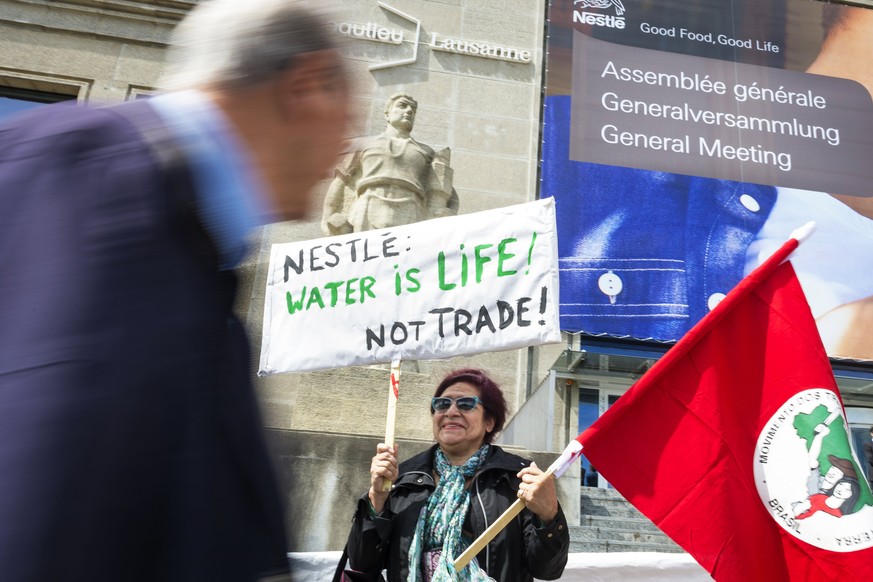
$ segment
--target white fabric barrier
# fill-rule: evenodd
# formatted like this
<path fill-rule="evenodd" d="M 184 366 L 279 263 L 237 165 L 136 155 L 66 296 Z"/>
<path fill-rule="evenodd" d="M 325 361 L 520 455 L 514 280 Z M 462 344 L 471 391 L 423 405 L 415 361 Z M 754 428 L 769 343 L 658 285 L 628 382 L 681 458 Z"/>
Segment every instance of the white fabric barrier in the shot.
<path fill-rule="evenodd" d="M 687 554 L 675 553 L 636 552 L 632 553 L 571 553 L 561 581 L 597 582 L 623 582 L 636 580 L 650 582 L 711 582 L 711 576 Z M 299 552 L 289 553 L 294 582 L 330 582 L 342 553 L 338 551 L 329 552 Z"/>

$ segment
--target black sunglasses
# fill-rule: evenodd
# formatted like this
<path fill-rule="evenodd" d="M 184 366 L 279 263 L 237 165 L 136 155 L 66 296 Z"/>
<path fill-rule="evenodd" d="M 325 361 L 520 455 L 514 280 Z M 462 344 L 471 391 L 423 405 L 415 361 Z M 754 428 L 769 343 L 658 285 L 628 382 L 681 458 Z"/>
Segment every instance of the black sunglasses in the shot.
<path fill-rule="evenodd" d="M 465 396 L 452 399 L 454 398 L 446 397 L 433 397 L 431 406 L 432 412 L 447 412 L 451 406 L 453 401 L 460 412 L 469 412 L 475 409 L 480 400 L 478 396 Z"/>

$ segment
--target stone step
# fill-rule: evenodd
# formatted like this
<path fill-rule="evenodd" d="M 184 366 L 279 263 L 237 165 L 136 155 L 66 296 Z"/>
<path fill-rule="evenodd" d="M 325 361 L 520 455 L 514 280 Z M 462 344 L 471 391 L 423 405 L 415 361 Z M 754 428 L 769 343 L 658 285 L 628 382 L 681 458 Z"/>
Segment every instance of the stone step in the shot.
<path fill-rule="evenodd" d="M 580 542 L 602 540 L 661 544 L 667 542 L 672 543 L 666 535 L 659 531 L 649 531 L 638 529 L 625 529 L 575 526 L 571 526 L 570 533 L 571 540 Z"/>
<path fill-rule="evenodd" d="M 570 552 L 579 553 L 629 552 L 652 552 L 681 553 L 684 551 L 680 547 L 674 544 L 659 544 L 615 541 L 607 540 L 578 542 L 580 541 L 571 541 L 570 546 Z"/>
<path fill-rule="evenodd" d="M 580 504 L 583 514 L 604 515 L 617 515 L 622 514 L 639 516 L 643 515 L 617 492 L 611 489 L 606 489 L 582 487 L 580 490 Z"/>
<path fill-rule="evenodd" d="M 626 501 L 620 493 L 614 489 L 610 488 L 591 487 L 581 486 L 580 489 L 580 493 L 593 499 L 601 499 Z"/>
<path fill-rule="evenodd" d="M 592 493 L 589 491 L 582 491 L 580 494 L 580 501 L 594 505 L 612 505 L 624 503 L 628 503 L 628 501 L 623 498 L 610 495 L 605 495 Z"/>
<path fill-rule="evenodd" d="M 631 505 L 625 502 L 624 503 L 616 501 L 611 503 L 594 505 L 583 500 L 580 505 L 580 515 L 626 517 L 640 519 L 647 519 L 644 515 Z"/>
<path fill-rule="evenodd" d="M 571 552 L 683 552 L 683 550 L 626 500 L 616 490 L 608 489 L 581 487 L 580 492 L 580 525 L 570 527 Z"/>
<path fill-rule="evenodd" d="M 589 487 L 584 487 L 580 487 L 580 494 L 585 498 L 589 498 L 593 500 L 612 501 L 627 501 L 619 492 L 614 489 L 609 488 Z"/>
<path fill-rule="evenodd" d="M 595 504 L 611 504 L 619 502 L 628 502 L 624 498 L 616 494 L 602 493 L 609 490 L 600 490 L 594 489 L 594 490 L 582 488 L 580 492 L 580 498 Z"/>
<path fill-rule="evenodd" d="M 652 522 L 646 519 L 642 518 L 615 516 L 602 516 L 580 515 L 580 525 L 589 527 L 610 529 L 629 530 L 634 530 L 646 533 L 662 533 Z"/>

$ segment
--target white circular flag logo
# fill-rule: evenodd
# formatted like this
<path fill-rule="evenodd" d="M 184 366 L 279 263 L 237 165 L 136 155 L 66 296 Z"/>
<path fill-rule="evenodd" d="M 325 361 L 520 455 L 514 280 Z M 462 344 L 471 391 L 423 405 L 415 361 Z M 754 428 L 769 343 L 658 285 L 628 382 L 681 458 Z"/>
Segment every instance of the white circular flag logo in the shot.
<path fill-rule="evenodd" d="M 801 540 L 822 549 L 839 552 L 849 552 L 873 547 L 873 496 L 862 465 L 851 448 L 847 425 L 838 396 L 829 388 L 807 389 L 794 395 L 772 416 L 758 437 L 754 461 L 754 475 L 759 495 L 773 519 L 786 531 Z"/>

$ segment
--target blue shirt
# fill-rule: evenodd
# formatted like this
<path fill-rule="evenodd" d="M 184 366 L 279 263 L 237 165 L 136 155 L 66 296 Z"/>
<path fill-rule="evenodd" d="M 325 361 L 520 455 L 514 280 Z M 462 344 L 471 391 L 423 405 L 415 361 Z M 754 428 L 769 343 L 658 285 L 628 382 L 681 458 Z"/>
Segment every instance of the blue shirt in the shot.
<path fill-rule="evenodd" d="M 668 341 L 678 340 L 743 278 L 747 250 L 768 217 L 777 196 L 775 187 L 574 161 L 569 158 L 570 120 L 570 96 L 551 96 L 546 99 L 543 145 L 542 197 L 552 196 L 556 199 L 560 279 L 560 317 L 562 330 Z"/>
<path fill-rule="evenodd" d="M 231 269 L 239 263 L 247 251 L 247 234 L 271 213 L 266 195 L 246 151 L 221 111 L 202 93 L 195 91 L 179 91 L 151 97 L 150 102 L 176 138 L 186 157 L 198 200 L 198 211 L 204 227 L 212 238 L 219 252 L 222 269 Z"/>

